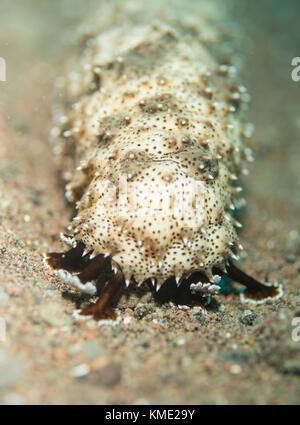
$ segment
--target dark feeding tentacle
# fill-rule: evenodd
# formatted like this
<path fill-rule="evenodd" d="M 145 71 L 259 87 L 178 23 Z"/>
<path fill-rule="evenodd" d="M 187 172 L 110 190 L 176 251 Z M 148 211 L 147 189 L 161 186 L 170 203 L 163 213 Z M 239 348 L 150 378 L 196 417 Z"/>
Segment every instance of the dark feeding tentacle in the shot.
<path fill-rule="evenodd" d="M 105 257 L 101 254 L 97 256 L 92 259 L 90 259 L 88 254 L 84 255 L 84 244 L 80 243 L 77 246 L 64 253 L 49 253 L 45 255 L 45 260 L 48 265 L 55 270 L 64 270 L 73 274 L 78 277 L 81 283 L 84 284 L 90 281 L 98 279 L 99 275 L 104 271 L 111 271 L 111 261 L 109 257 Z"/>
<path fill-rule="evenodd" d="M 269 284 L 262 284 L 239 269 L 229 260 L 226 266 L 226 275 L 231 279 L 243 285 L 247 288 L 241 295 L 242 302 L 250 302 L 256 304 L 260 304 L 265 302 L 268 300 L 272 300 L 279 299 L 283 293 L 282 286 L 280 285 L 277 286 Z"/>
<path fill-rule="evenodd" d="M 49 266 L 55 270 L 59 270 L 62 269 L 68 271 L 72 273 L 77 272 L 81 272 L 86 266 L 89 261 L 88 256 L 82 256 L 84 249 L 84 244 L 80 242 L 77 246 L 64 253 L 47 253 L 45 256 L 45 261 Z"/>
<path fill-rule="evenodd" d="M 208 279 L 203 273 L 197 272 L 192 274 L 189 278 L 183 278 L 177 285 L 175 277 L 172 277 L 166 280 L 161 287 L 158 292 L 154 291 L 154 297 L 158 302 L 163 303 L 169 301 L 171 301 L 178 305 L 185 305 L 191 307 L 198 306 L 206 310 L 205 306 L 207 300 L 203 294 L 196 294 L 192 293 L 190 286 L 194 283 L 202 282 L 205 283 L 210 281 Z M 149 287 L 152 287 L 150 281 L 146 281 L 149 283 Z"/>
<path fill-rule="evenodd" d="M 117 318 L 116 313 L 111 307 L 113 300 L 121 290 L 124 284 L 124 279 L 123 275 L 119 269 L 117 274 L 111 273 L 110 279 L 107 283 L 105 287 L 102 291 L 99 298 L 96 303 L 88 305 L 82 308 L 79 314 L 82 315 L 92 315 L 95 320 L 116 320 Z"/>
<path fill-rule="evenodd" d="M 80 242 L 77 246 L 64 253 L 49 253 L 45 255 L 45 261 L 52 269 L 60 271 L 62 277 L 67 281 L 76 287 L 93 295 L 99 295 L 100 297 L 96 303 L 84 307 L 79 313 L 81 315 L 92 315 L 95 320 L 115 320 L 117 316 L 111 306 L 112 302 L 124 283 L 124 278 L 121 271 L 118 267 L 115 274 L 112 269 L 111 259 L 101 254 L 91 259 L 88 254 L 84 254 L 84 244 Z M 91 285 L 91 281 L 95 281 L 95 285 Z"/>
<path fill-rule="evenodd" d="M 109 258 L 105 258 L 103 255 L 99 255 L 94 258 L 88 262 L 87 266 L 82 270 L 78 277 L 82 283 L 85 283 L 94 280 L 98 279 L 100 274 L 104 272 L 109 270 L 111 266 L 111 262 Z"/>

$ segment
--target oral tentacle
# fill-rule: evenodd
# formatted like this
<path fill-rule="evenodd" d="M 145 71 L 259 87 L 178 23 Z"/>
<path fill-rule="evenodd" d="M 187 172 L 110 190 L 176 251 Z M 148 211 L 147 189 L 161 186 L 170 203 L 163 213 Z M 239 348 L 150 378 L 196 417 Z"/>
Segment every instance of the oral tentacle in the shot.
<path fill-rule="evenodd" d="M 114 299 L 121 290 L 124 285 L 124 278 L 122 272 L 119 270 L 117 274 L 113 274 L 110 280 L 102 291 L 99 298 L 95 304 L 91 304 L 82 308 L 79 314 L 82 315 L 92 315 L 95 320 L 116 320 L 117 316 L 116 312 L 111 308 L 112 303 Z"/>
<path fill-rule="evenodd" d="M 282 286 L 280 285 L 263 284 L 248 275 L 235 266 L 231 261 L 228 261 L 226 268 L 226 275 L 233 280 L 246 286 L 246 290 L 241 294 L 241 298 L 242 302 L 249 302 L 255 304 L 260 304 L 265 302 L 269 300 L 274 300 L 279 299 L 283 295 Z"/>

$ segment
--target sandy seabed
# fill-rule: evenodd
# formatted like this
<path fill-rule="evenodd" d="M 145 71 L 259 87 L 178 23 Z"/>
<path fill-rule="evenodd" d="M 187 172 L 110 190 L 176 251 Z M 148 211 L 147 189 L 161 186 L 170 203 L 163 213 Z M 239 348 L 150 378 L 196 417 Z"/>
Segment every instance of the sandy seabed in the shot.
<path fill-rule="evenodd" d="M 70 36 L 66 37 L 66 29 L 79 22 L 83 1 L 77 0 L 74 8 L 70 8 L 70 1 L 40 1 L 28 0 L 16 3 L 4 0 L 0 6 L 0 54 L 7 62 L 7 81 L 0 84 L 0 317 L 6 325 L 6 337 L 0 344 L 0 403 L 51 404 L 158 404 L 162 403 L 181 404 L 300 404 L 300 342 L 292 340 L 293 318 L 300 315 L 299 294 L 300 250 L 300 143 L 300 84 L 291 80 L 291 59 L 299 55 L 300 37 L 297 20 L 299 9 L 295 1 L 289 0 L 281 7 L 279 1 L 260 0 L 258 7 L 247 1 L 233 2 L 234 19 L 242 27 L 246 37 L 242 43 L 246 58 L 241 72 L 245 83 L 253 97 L 249 116 L 256 128 L 254 144 L 256 161 L 250 166 L 250 175 L 245 181 L 245 197 L 248 203 L 240 218 L 244 226 L 240 236 L 247 253 L 241 260 L 242 268 L 262 281 L 279 281 L 285 288 L 284 298 L 274 303 L 257 306 L 242 304 L 234 292 L 218 296 L 205 317 L 201 312 L 180 310 L 169 305 L 157 306 L 150 293 L 124 296 L 118 307 L 123 319 L 117 327 L 100 326 L 93 320 L 77 322 L 72 314 L 75 308 L 88 299 L 66 286 L 42 261 L 42 252 L 62 249 L 58 236 L 67 224 L 72 212 L 64 200 L 63 188 L 59 183 L 49 139 L 53 102 L 53 82 L 67 53 Z"/>

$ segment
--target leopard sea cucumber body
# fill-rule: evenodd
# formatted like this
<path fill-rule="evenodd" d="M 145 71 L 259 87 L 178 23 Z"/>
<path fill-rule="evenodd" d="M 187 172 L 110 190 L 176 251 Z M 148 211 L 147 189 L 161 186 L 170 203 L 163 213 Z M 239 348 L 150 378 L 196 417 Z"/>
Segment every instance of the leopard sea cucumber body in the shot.
<path fill-rule="evenodd" d="M 134 282 L 140 284 L 149 278 L 155 281 L 158 289 L 168 277 L 174 276 L 178 282 L 195 271 L 202 271 L 211 281 L 214 267 L 224 270 L 228 258 L 235 258 L 240 247 L 236 231 L 240 225 L 231 214 L 238 204 L 237 197 L 241 189 L 237 181 L 240 175 L 246 173 L 245 163 L 253 158 L 247 144 L 248 130 L 241 117 L 247 106 L 248 96 L 244 87 L 234 81 L 234 65 L 223 63 L 214 55 L 210 46 L 220 43 L 218 31 L 206 21 L 199 5 L 196 9 L 196 15 L 175 9 L 174 2 L 162 2 L 170 10 L 159 19 L 149 20 L 138 2 L 116 2 L 113 6 L 106 2 L 94 18 L 97 29 L 90 32 L 81 60 L 83 68 L 80 74 L 72 75 L 69 97 L 73 103 L 62 120 L 61 136 L 57 145 L 64 174 L 69 180 L 66 186 L 66 198 L 76 205 L 77 213 L 69 227 L 71 244 L 83 243 L 91 259 L 100 254 L 111 258 L 113 267 L 120 268 L 127 284 Z"/>

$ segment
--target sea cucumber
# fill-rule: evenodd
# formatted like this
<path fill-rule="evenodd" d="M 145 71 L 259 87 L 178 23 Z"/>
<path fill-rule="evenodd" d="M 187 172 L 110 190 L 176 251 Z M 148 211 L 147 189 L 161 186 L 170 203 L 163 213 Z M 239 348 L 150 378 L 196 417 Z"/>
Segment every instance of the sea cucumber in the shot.
<path fill-rule="evenodd" d="M 110 6 L 106 4 L 96 16 L 103 27 L 89 36 L 83 54 L 84 68 L 82 74 L 71 74 L 72 84 L 70 99 L 78 98 L 61 121 L 56 148 L 64 174 L 69 180 L 66 186 L 66 198 L 75 205 L 77 212 L 63 238 L 72 248 L 64 253 L 48 253 L 45 258 L 48 265 L 59 271 L 61 278 L 84 292 L 100 296 L 98 301 L 83 308 L 81 314 L 93 315 L 96 319 L 116 318 L 110 307 L 111 301 L 124 283 L 127 287 L 151 282 L 157 292 L 167 282 L 173 281 L 174 291 L 184 288 L 204 296 L 218 292 L 220 276 L 226 275 L 248 287 L 242 294 L 242 300 L 257 303 L 279 298 L 282 294 L 281 286 L 260 283 L 240 271 L 233 263 L 242 248 L 235 230 L 241 226 L 234 216 L 234 212 L 239 205 L 239 194 L 242 189 L 237 182 L 240 175 L 247 173 L 246 162 L 252 160 L 252 153 L 247 144 L 249 127 L 241 121 L 249 99 L 246 88 L 236 83 L 234 77 L 235 68 L 229 63 L 220 63 L 209 46 L 219 43 L 218 34 L 205 20 L 205 14 L 195 18 L 186 11 L 181 15 L 172 2 L 169 17 L 147 23 L 147 19 L 139 19 L 142 9 L 134 2 L 118 2 Z"/>

